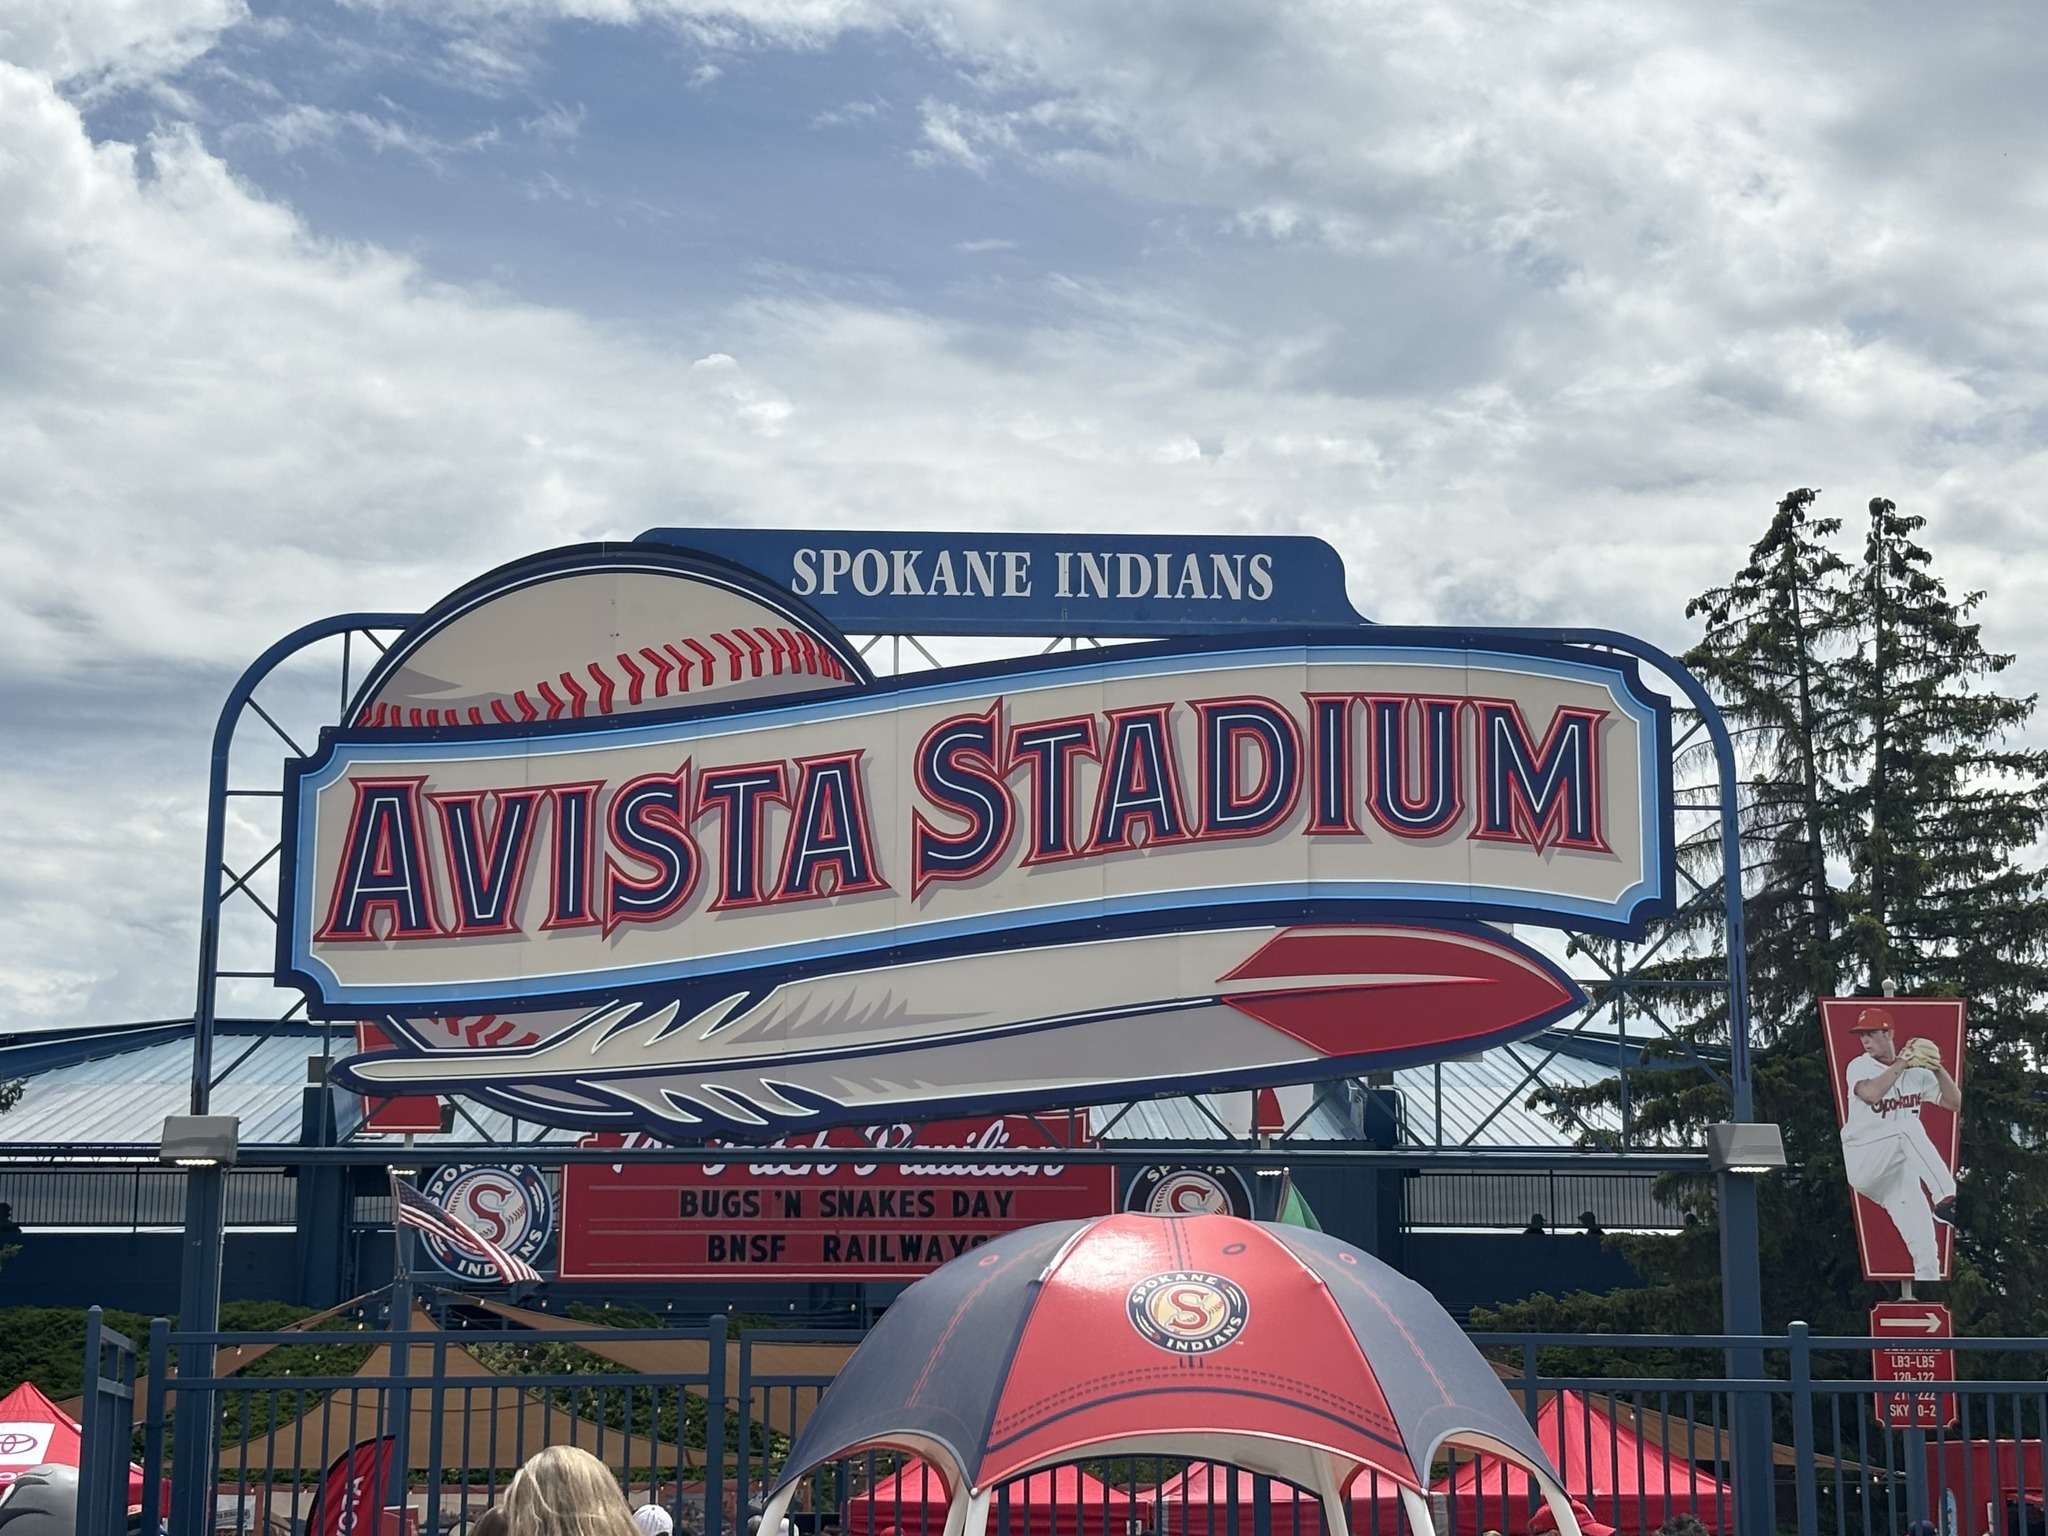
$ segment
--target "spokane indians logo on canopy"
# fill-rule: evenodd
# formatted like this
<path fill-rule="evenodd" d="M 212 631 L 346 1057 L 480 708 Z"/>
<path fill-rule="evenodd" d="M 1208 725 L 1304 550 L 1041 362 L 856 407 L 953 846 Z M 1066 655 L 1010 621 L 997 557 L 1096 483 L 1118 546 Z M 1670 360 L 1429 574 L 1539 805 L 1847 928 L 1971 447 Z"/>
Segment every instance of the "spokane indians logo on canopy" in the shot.
<path fill-rule="evenodd" d="M 1127 1299 L 1127 1312 L 1136 1331 L 1154 1346 L 1182 1355 L 1206 1354 L 1226 1346 L 1240 1335 L 1248 1319 L 1249 1303 L 1243 1288 L 1225 1277 L 1202 1271 L 1170 1271 L 1147 1277 L 1132 1287 Z"/>

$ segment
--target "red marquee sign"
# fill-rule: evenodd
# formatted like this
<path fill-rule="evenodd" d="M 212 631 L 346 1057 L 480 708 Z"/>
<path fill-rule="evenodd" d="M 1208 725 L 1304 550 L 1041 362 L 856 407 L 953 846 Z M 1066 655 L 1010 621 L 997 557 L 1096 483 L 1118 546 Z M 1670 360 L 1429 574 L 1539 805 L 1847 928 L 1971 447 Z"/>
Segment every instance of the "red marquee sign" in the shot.
<path fill-rule="evenodd" d="M 565 1281 L 796 1280 L 843 1281 L 913 1279 L 1004 1232 L 1038 1223 L 1106 1214 L 1116 1207 L 1112 1168 L 1005 1162 L 1004 1151 L 1066 1146 L 1066 1123 L 1005 1116 L 863 1129 L 851 1127 L 784 1139 L 769 1147 L 735 1151 L 751 1161 L 695 1166 L 631 1162 L 569 1165 L 562 1175 L 559 1278 Z M 958 1162 L 907 1166 L 860 1161 L 863 1151 L 909 1146 L 959 1151 Z M 774 1162 L 774 1148 L 845 1148 L 848 1158 L 840 1163 Z M 627 1147 L 627 1137 L 602 1132 L 583 1144 Z"/>

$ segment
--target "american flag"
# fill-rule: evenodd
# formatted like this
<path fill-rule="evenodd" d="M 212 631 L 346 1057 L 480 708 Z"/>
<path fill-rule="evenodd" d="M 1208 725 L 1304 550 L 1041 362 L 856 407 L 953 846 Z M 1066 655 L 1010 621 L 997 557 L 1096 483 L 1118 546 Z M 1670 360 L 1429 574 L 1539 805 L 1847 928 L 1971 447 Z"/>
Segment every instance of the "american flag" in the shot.
<path fill-rule="evenodd" d="M 394 1176 L 392 1181 L 396 1219 L 404 1224 L 438 1237 L 460 1249 L 485 1259 L 495 1268 L 503 1282 L 509 1286 L 541 1282 L 543 1276 L 530 1265 L 492 1242 L 425 1195 L 408 1180 Z"/>

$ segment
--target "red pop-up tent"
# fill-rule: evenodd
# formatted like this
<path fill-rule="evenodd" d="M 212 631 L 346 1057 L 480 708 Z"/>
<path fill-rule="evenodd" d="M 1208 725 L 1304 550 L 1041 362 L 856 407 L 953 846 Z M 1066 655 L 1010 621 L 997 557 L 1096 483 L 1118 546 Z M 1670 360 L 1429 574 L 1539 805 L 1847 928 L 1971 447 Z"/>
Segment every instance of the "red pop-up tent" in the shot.
<path fill-rule="evenodd" d="M 1321 1233 L 1210 1214 L 1166 1218 L 1127 1213 L 1021 1229 L 965 1253 L 905 1290 L 847 1362 L 787 1455 L 761 1521 L 772 1532 L 812 1468 L 871 1450 L 907 1453 L 930 1462 L 949 1492 L 945 1536 L 986 1536 L 997 1492 L 1024 1475 L 1087 1460 L 1158 1457 L 1222 1463 L 1314 1491 L 1330 1536 L 1349 1536 L 1348 1496 L 1362 1475 L 1397 1488 L 1411 1533 L 1432 1531 L 1425 1486 L 1438 1454 L 1454 1448 L 1500 1457 L 1534 1475 L 1566 1536 L 1580 1530 L 1531 1426 L 1476 1348 L 1429 1293 L 1372 1257 Z"/>
<path fill-rule="evenodd" d="M 24 1472 L 38 1465 L 57 1464 L 77 1467 L 81 1459 L 81 1429 L 31 1382 L 25 1381 L 0 1400 L 0 1488 L 10 1484 Z M 131 1508 L 142 1503 L 143 1470 L 131 1465 L 128 1502 Z"/>
<path fill-rule="evenodd" d="M 1674 1513 L 1694 1514 L 1711 1532 L 1733 1531 L 1733 1493 L 1724 1483 L 1625 1424 L 1605 1404 L 1573 1391 L 1558 1391 L 1539 1410 L 1535 1433 L 1572 1496 L 1583 1501 L 1599 1521 L 1628 1536 L 1654 1531 Z M 1526 1536 L 1530 1529 L 1532 1485 L 1525 1472 L 1501 1459 L 1482 1455 L 1433 1485 L 1432 1491 L 1449 1495 L 1454 1536 L 1472 1536 L 1485 1529 L 1507 1536 Z"/>
<path fill-rule="evenodd" d="M 1070 1464 L 1033 1473 L 1007 1484 L 1008 1528 L 1020 1536 L 1124 1536 L 1134 1520 L 1149 1527 L 1150 1503 L 1111 1486 Z M 848 1536 L 876 1536 L 893 1528 L 903 1536 L 941 1536 L 947 1525 L 950 1497 L 944 1477 L 925 1460 L 913 1460 L 846 1504 L 843 1523 Z"/>

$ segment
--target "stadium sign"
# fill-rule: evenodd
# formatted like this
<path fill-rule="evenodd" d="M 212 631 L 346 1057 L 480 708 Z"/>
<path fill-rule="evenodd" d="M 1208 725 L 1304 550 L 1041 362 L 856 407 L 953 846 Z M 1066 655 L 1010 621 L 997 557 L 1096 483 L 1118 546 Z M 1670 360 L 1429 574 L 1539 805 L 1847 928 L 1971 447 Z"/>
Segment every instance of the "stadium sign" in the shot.
<path fill-rule="evenodd" d="M 1174 535 L 954 535 L 933 532 L 654 529 L 642 541 L 683 546 L 771 575 L 841 629 L 856 633 L 977 634 L 1108 637 L 1230 633 L 1259 628 L 1351 626 L 1364 622 L 1347 600 L 1343 567 L 1335 549 L 1317 538 Z"/>
<path fill-rule="evenodd" d="M 976 1119 L 865 1127 L 846 1126 L 780 1139 L 769 1149 L 746 1149 L 755 1160 L 689 1166 L 622 1159 L 618 1164 L 572 1164 L 564 1167 L 559 1279 L 598 1282 L 737 1280 L 902 1280 L 915 1278 L 1003 1233 L 1043 1222 L 1107 1215 L 1115 1200 L 1110 1167 L 1007 1160 L 1015 1149 L 1045 1150 L 1067 1145 L 1065 1124 L 1013 1115 Z M 912 1147 L 957 1154 L 942 1161 L 906 1165 L 862 1160 L 873 1149 Z M 778 1161 L 760 1152 L 788 1148 L 845 1153 L 838 1161 Z M 601 1132 L 584 1144 L 627 1146 L 635 1139 Z"/>
<path fill-rule="evenodd" d="M 494 573 L 426 615 L 371 676 L 349 722 L 288 770 L 279 972 L 320 1016 L 373 1017 L 400 1048 L 341 1069 L 362 1092 L 479 1094 L 525 1116 L 598 1129 L 780 1128 L 1077 1102 L 1076 1093 L 1296 1081 L 1468 1051 L 1544 1027 L 1584 1001 L 1557 965 L 1495 926 L 1511 922 L 1628 933 L 1671 905 L 1668 709 L 1624 657 L 1496 635 L 1362 626 L 1207 636 L 874 679 L 838 631 L 787 589 L 721 560 L 637 544 L 564 551 Z"/>

